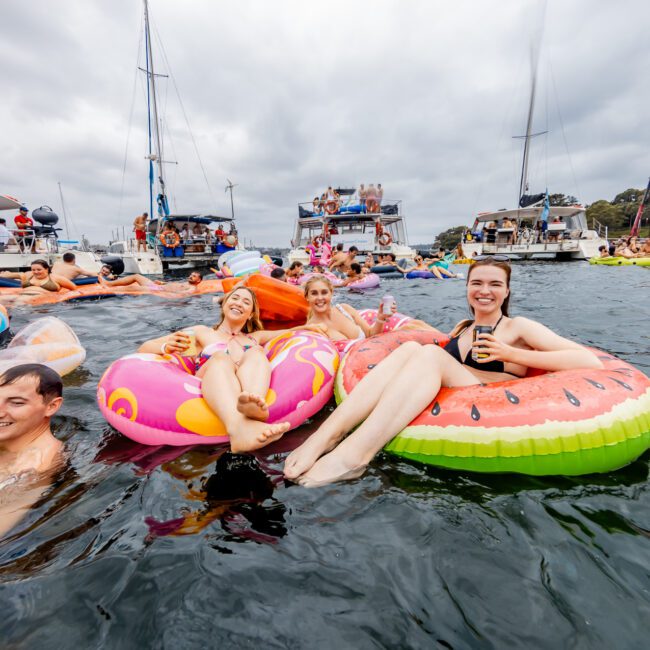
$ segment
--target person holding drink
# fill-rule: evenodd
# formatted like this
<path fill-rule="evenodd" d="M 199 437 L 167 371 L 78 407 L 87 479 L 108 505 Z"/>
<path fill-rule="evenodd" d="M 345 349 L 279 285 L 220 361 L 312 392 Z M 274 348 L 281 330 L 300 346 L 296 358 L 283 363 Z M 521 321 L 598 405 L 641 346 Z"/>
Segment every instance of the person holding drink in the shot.
<path fill-rule="evenodd" d="M 322 332 L 323 327 L 306 325 L 288 330 L 267 331 L 263 329 L 257 300 L 253 291 L 245 287 L 239 287 L 226 294 L 221 302 L 221 320 L 213 327 L 198 325 L 161 337 L 147 341 L 140 346 L 138 352 L 165 354 L 176 354 L 186 357 L 195 357 L 196 375 L 202 379 L 202 391 L 204 399 L 223 423 L 230 436 L 232 451 L 236 453 L 259 448 L 281 437 L 289 428 L 289 422 L 267 423 L 269 412 L 265 399 L 270 385 L 271 367 L 262 346 L 280 334 L 295 330 L 310 330 Z"/>
<path fill-rule="evenodd" d="M 497 256 L 480 259 L 469 267 L 467 279 L 467 298 L 472 318 L 458 323 L 450 334 L 451 340 L 444 349 L 434 345 L 421 345 L 413 341 L 403 343 L 380 362 L 356 385 L 347 398 L 307 440 L 286 458 L 284 475 L 309 487 L 360 475 L 375 454 L 431 403 L 442 387 L 459 387 L 511 380 L 525 376 L 529 367 L 552 371 L 586 368 L 602 368 L 602 364 L 596 355 L 579 344 L 563 338 L 538 322 L 522 317 L 509 318 L 510 282 L 511 269 L 506 260 Z"/>

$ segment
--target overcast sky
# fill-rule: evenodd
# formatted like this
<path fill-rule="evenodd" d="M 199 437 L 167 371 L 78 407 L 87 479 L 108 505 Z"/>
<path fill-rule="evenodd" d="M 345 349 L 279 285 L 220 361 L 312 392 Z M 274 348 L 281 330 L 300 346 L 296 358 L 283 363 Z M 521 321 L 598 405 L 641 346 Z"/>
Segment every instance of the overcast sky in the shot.
<path fill-rule="evenodd" d="M 510 137 L 525 132 L 530 76 L 530 51 L 542 32 L 534 129 L 550 133 L 534 140 L 530 165 L 530 191 L 569 192 L 585 203 L 612 196 L 628 187 L 644 187 L 650 172 L 649 2 L 641 0 L 622 3 L 592 0 L 543 2 L 528 0 L 382 1 L 150 0 L 157 72 L 173 74 L 209 182 L 207 186 L 171 79 L 160 80 L 160 90 L 167 159 L 179 162 L 166 168 L 173 211 L 230 214 L 225 178 L 235 182 L 235 209 L 240 235 L 258 245 L 288 245 L 299 201 L 307 201 L 330 184 L 344 186 L 382 182 L 386 199 L 402 199 L 411 243 L 432 242 L 434 234 L 451 225 L 470 224 L 476 212 L 516 205 L 523 142 Z M 71 235 L 86 234 L 92 242 L 106 242 L 115 227 L 131 227 L 133 217 L 148 208 L 146 104 L 141 46 L 143 5 L 139 0 L 4 0 L 0 9 L 0 69 L 2 73 L 0 191 L 17 197 L 32 209 L 47 203 L 62 216 L 57 182 L 61 182 L 68 214 L 76 226 Z"/>

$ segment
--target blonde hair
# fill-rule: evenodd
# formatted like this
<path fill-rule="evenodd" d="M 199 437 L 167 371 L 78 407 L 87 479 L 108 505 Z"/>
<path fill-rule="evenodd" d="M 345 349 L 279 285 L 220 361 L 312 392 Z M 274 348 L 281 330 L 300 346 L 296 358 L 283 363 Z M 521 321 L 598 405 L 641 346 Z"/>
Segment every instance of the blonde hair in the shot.
<path fill-rule="evenodd" d="M 327 286 L 331 294 L 333 294 L 334 286 L 330 280 L 326 276 L 322 275 L 313 275 L 303 284 L 303 292 L 305 299 L 307 299 L 311 286 L 318 282 L 321 282 Z M 309 320 L 312 316 L 312 311 L 310 308 L 308 311 L 307 320 Z"/>
<path fill-rule="evenodd" d="M 244 333 L 251 333 L 265 329 L 260 318 L 260 312 L 258 300 L 253 290 L 248 287 L 240 287 L 242 286 L 234 288 L 223 297 L 221 301 L 221 308 L 222 310 L 220 319 L 213 328 L 213 329 L 217 330 L 224 321 L 225 312 L 224 307 L 229 299 L 236 291 L 245 290 L 251 295 L 252 301 L 252 313 L 242 329 Z"/>

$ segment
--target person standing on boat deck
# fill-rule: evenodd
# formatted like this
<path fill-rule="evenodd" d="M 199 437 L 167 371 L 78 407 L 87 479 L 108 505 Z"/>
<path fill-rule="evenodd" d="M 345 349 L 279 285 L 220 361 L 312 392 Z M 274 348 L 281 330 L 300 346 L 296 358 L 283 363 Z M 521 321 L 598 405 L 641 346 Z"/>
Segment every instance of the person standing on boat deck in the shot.
<path fill-rule="evenodd" d="M 34 236 L 33 231 L 34 221 L 28 216 L 28 209 L 24 206 L 19 207 L 19 214 L 14 217 L 14 221 L 17 228 L 16 235 L 17 239 L 24 244 L 25 240 L 29 238 L 31 241 L 30 248 L 32 248 L 34 244 Z M 32 234 L 28 232 L 28 229 L 32 230 Z"/>
<path fill-rule="evenodd" d="M 184 243 L 189 241 L 190 240 L 192 235 L 190 227 L 189 222 L 186 222 L 183 226 L 182 230 L 181 231 L 181 239 Z"/>
<path fill-rule="evenodd" d="M 146 230 L 148 218 L 148 213 L 143 211 L 143 214 L 136 217 L 133 223 L 133 232 L 134 230 L 137 246 L 137 251 L 146 251 L 147 247 L 146 238 Z"/>
<path fill-rule="evenodd" d="M 361 212 L 364 213 L 366 212 L 366 190 L 364 184 L 362 183 L 359 188 L 358 191 L 358 195 L 359 201 L 361 208 Z"/>
<path fill-rule="evenodd" d="M 5 247 L 10 241 L 15 239 L 9 230 L 6 226 L 6 221 L 4 218 L 0 218 L 0 252 L 4 252 Z"/>
<path fill-rule="evenodd" d="M 377 186 L 377 198 L 379 210 L 377 211 L 381 213 L 381 207 L 383 199 L 383 188 L 380 182 Z"/>

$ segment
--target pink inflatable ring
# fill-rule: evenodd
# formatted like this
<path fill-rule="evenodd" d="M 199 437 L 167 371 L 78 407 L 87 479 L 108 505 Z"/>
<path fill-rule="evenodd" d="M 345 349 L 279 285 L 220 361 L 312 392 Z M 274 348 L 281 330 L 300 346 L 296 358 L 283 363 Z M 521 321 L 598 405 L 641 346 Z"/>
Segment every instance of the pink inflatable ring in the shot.
<path fill-rule="evenodd" d="M 225 443 L 229 440 L 226 430 L 221 422 L 203 399 L 200 379 L 194 376 L 189 359 L 176 356 L 135 353 L 118 359 L 105 372 L 98 385 L 97 396 L 100 411 L 110 425 L 134 441 L 150 445 L 183 445 Z M 313 332 L 301 331 L 280 335 L 264 346 L 272 368 L 270 388 L 267 397 L 270 413 L 269 422 L 289 421 L 293 429 L 319 411 L 333 395 L 333 385 L 339 359 L 333 344 L 325 337 Z"/>

